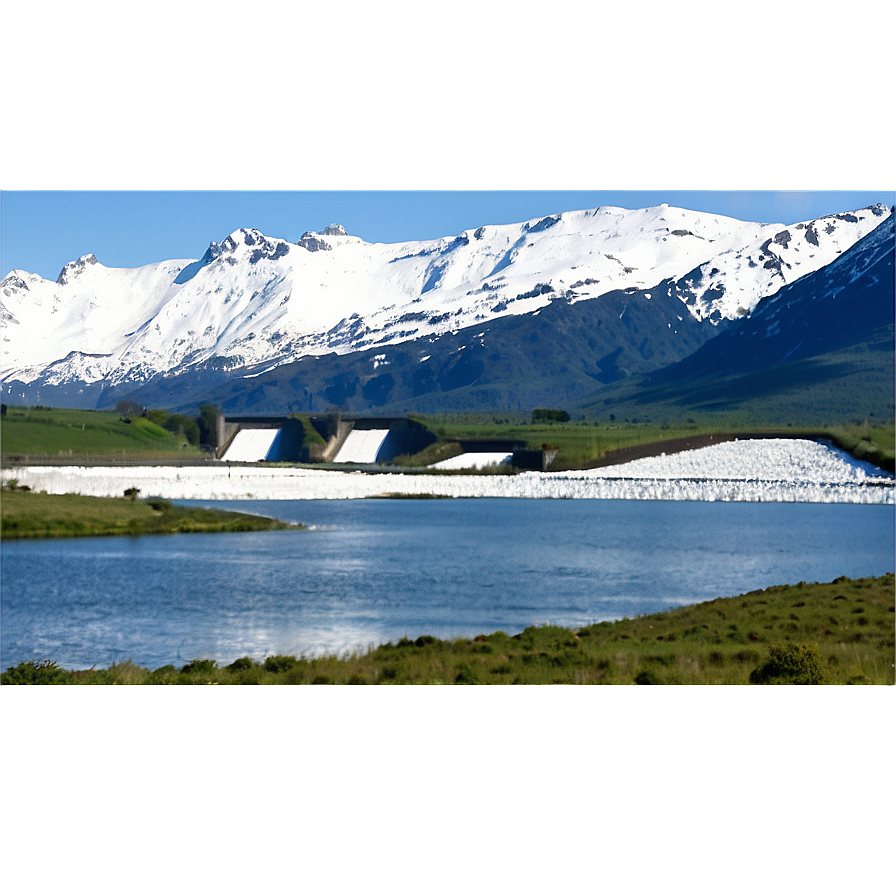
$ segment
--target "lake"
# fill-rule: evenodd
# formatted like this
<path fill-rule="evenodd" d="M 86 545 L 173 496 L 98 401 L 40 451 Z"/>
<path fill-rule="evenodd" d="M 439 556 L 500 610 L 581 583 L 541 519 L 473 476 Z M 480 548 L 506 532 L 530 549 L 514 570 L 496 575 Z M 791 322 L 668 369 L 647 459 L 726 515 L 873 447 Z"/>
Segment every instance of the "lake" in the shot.
<path fill-rule="evenodd" d="M 0 665 L 4 669 L 23 660 L 50 658 L 69 668 L 103 667 L 127 659 L 151 668 L 209 657 L 225 665 L 240 656 L 341 652 L 426 633 L 445 639 L 503 630 L 512 635 L 530 625 L 550 623 L 572 627 L 646 613 L 780 584 L 877 575 L 894 571 L 894 507 L 877 505 L 597 500 L 479 499 L 443 500 L 353 500 L 181 502 L 243 510 L 310 525 L 311 531 L 20 541 L 2 543 Z"/>

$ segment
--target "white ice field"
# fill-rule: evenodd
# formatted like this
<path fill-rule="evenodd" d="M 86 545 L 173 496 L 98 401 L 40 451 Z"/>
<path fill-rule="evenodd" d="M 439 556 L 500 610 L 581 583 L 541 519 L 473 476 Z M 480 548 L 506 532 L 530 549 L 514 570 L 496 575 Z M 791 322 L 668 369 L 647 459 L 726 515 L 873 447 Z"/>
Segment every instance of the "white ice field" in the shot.
<path fill-rule="evenodd" d="M 559 498 L 894 504 L 894 479 L 892 475 L 826 445 L 805 440 L 776 439 L 735 441 L 672 455 L 647 458 L 597 470 L 556 473 L 527 472 L 516 475 L 444 475 L 342 472 L 295 468 L 231 467 L 226 464 L 188 467 L 23 467 L 2 469 L 2 480 L 13 478 L 37 491 L 119 497 L 128 487 L 139 487 L 141 495 L 177 499 L 220 500 L 259 499 L 348 499 L 390 494 L 435 494 L 456 497 Z"/>

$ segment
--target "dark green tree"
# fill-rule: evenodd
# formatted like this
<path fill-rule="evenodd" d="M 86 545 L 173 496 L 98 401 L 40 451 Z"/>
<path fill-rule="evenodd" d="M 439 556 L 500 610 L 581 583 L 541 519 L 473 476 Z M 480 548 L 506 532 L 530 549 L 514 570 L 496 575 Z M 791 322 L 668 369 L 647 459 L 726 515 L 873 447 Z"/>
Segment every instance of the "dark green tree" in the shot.
<path fill-rule="evenodd" d="M 185 439 L 191 445 L 198 446 L 200 442 L 199 429 L 198 425 L 195 419 L 181 414 L 173 414 L 164 422 L 163 427 L 168 431 Z"/>
<path fill-rule="evenodd" d="M 548 421 L 559 422 L 567 422 L 571 419 L 567 411 L 553 409 L 541 408 L 533 409 L 532 416 L 532 423 Z"/>
<path fill-rule="evenodd" d="M 210 449 L 218 448 L 217 425 L 221 412 L 217 406 L 208 403 L 204 403 L 199 405 L 199 414 L 197 421 L 199 432 L 199 442 L 201 446 Z"/>

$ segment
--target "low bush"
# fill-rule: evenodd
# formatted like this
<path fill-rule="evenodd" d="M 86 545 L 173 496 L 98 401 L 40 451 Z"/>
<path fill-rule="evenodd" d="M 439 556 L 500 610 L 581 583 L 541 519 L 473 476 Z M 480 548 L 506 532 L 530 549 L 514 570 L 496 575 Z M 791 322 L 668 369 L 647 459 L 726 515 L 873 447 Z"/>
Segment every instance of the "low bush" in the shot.
<path fill-rule="evenodd" d="M 292 670 L 299 664 L 299 660 L 295 656 L 281 655 L 267 657 L 263 665 L 265 671 L 278 674 Z"/>
<path fill-rule="evenodd" d="M 178 671 L 173 665 L 169 664 L 156 669 L 150 673 L 148 684 L 169 684 L 178 678 Z"/>
<path fill-rule="evenodd" d="M 643 669 L 636 674 L 634 678 L 634 683 L 638 685 L 660 685 L 662 683 L 658 676 L 651 670 Z"/>
<path fill-rule="evenodd" d="M 455 678 L 455 684 L 470 685 L 474 685 L 478 683 L 475 673 L 468 667 L 465 666 L 460 668 Z"/>
<path fill-rule="evenodd" d="M 769 659 L 750 673 L 749 680 L 751 684 L 788 684 L 811 685 L 826 684 L 828 679 L 823 662 L 816 645 L 810 644 L 789 643 L 772 645 L 769 649 Z"/>
<path fill-rule="evenodd" d="M 197 659 L 185 665 L 181 670 L 182 674 L 211 675 L 216 671 L 217 664 L 214 660 L 202 659 Z"/>
<path fill-rule="evenodd" d="M 0 685 L 36 685 L 65 683 L 71 676 L 66 670 L 59 668 L 55 661 L 45 660 L 22 661 L 15 667 L 11 667 L 0 676 Z"/>

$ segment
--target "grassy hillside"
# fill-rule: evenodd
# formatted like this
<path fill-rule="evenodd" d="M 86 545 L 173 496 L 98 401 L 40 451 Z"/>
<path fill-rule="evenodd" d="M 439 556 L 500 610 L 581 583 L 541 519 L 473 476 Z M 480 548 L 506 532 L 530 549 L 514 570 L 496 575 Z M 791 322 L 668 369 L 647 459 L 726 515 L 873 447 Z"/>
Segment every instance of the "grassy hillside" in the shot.
<path fill-rule="evenodd" d="M 504 684 L 894 684 L 894 576 L 774 587 L 733 598 L 719 599 L 661 613 L 587 626 L 576 630 L 552 626 L 534 627 L 512 636 L 502 632 L 445 642 L 425 635 L 413 641 L 406 638 L 351 657 L 300 658 L 274 655 L 259 663 L 245 656 L 220 669 L 213 660 L 199 659 L 179 669 L 169 665 L 153 671 L 125 662 L 106 669 L 73 672 L 60 669 L 51 661 L 21 664 L 3 673 L 1 683 L 168 684 Z"/>
<path fill-rule="evenodd" d="M 867 343 L 759 370 L 740 373 L 672 378 L 673 370 L 644 377 L 631 377 L 577 402 L 573 409 L 593 420 L 606 421 L 610 418 L 673 423 L 697 417 L 715 426 L 747 425 L 770 426 L 832 426 L 842 421 L 861 422 L 866 419 L 885 422 L 894 420 L 894 377 L 893 326 L 879 331 L 875 339 Z"/>
<path fill-rule="evenodd" d="M 151 460 L 201 458 L 203 453 L 186 441 L 145 418 L 133 418 L 128 424 L 116 413 L 87 410 L 37 407 L 28 408 L 9 406 L 0 424 L 0 443 L 4 463 L 34 459 L 80 458 L 94 462 L 117 460 Z"/>
<path fill-rule="evenodd" d="M 294 528 L 280 521 L 257 516 L 222 510 L 178 506 L 161 499 L 100 498 L 69 494 L 51 495 L 22 490 L 14 486 L 4 489 L 0 509 L 0 535 L 3 539 L 163 534 L 195 532 L 241 532 Z"/>

